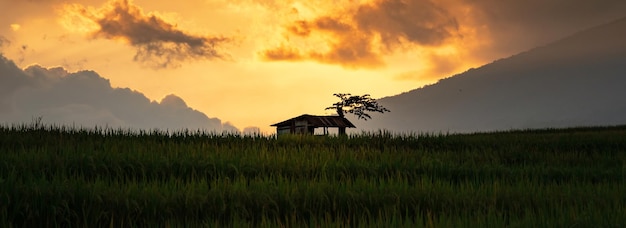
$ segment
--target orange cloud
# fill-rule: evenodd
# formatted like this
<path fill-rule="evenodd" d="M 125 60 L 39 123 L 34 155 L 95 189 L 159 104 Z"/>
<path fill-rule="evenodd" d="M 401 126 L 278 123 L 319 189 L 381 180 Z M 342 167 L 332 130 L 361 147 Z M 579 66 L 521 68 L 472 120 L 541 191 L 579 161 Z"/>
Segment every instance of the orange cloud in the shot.
<path fill-rule="evenodd" d="M 457 72 L 462 68 L 504 57 L 545 44 L 583 29 L 623 17 L 626 9 L 626 1 L 604 0 L 593 1 L 581 0 L 539 0 L 517 1 L 469 0 L 374 0 L 354 6 L 354 1 L 337 3 L 333 10 L 318 11 L 313 15 L 297 15 L 283 26 L 285 38 L 280 47 L 267 49 L 261 53 L 267 61 L 313 61 L 353 68 L 368 68 L 381 67 L 387 65 L 386 58 L 398 54 L 415 53 L 421 58 L 414 60 L 427 65 L 431 74 L 445 74 Z M 446 47 L 454 47 L 455 52 L 441 54 L 436 51 Z M 286 51 L 299 49 L 298 55 Z M 287 53 L 291 55 L 272 55 L 277 53 Z"/>
<path fill-rule="evenodd" d="M 303 52 L 295 51 L 295 47 L 290 47 L 284 44 L 279 47 L 263 51 L 261 54 L 265 60 L 280 61 L 299 61 L 307 59 L 330 64 L 339 64 L 345 67 L 352 68 L 374 68 L 384 66 L 383 62 L 377 50 L 373 46 L 373 40 L 367 33 L 360 31 L 353 25 L 337 18 L 329 17 L 320 17 L 313 21 L 297 21 L 287 27 L 288 35 L 292 35 L 305 38 L 312 36 L 315 33 L 320 33 L 325 39 L 324 43 L 327 50 L 307 50 Z"/>
<path fill-rule="evenodd" d="M 77 5 L 65 8 L 77 14 L 88 21 L 97 25 L 97 29 L 90 34 L 96 38 L 101 38 L 115 40 L 123 40 L 136 48 L 136 54 L 134 60 L 156 68 L 178 67 L 182 61 L 208 59 L 226 59 L 228 55 L 217 49 L 222 45 L 233 40 L 223 36 L 207 36 L 193 35 L 179 29 L 174 25 L 165 21 L 156 15 L 144 13 L 141 8 L 133 4 L 131 0 L 112 0 L 98 10 Z"/>
<path fill-rule="evenodd" d="M 6 38 L 4 36 L 0 35 L 0 48 L 1 48 L 6 45 L 10 44 L 10 41 Z"/>
<path fill-rule="evenodd" d="M 298 20 L 286 26 L 287 37 L 292 36 L 306 38 L 316 35 L 320 35 L 325 38 L 326 49 L 305 51 L 306 54 L 296 55 L 288 51 L 294 49 L 283 46 L 261 52 L 265 60 L 288 60 L 292 61 L 311 60 L 324 63 L 341 65 L 350 68 L 375 68 L 384 66 L 383 56 L 401 49 L 407 45 L 419 45 L 434 46 L 442 44 L 449 38 L 457 35 L 458 24 L 453 17 L 448 16 L 447 12 L 428 1 L 406 1 L 392 0 L 390 1 L 379 1 L 368 4 L 364 4 L 351 11 L 345 12 L 338 16 L 326 15 L 310 20 Z M 275 55 L 279 52 L 283 55 Z"/>
<path fill-rule="evenodd" d="M 292 47 L 284 46 L 285 45 L 269 50 L 265 50 L 262 54 L 262 58 L 265 60 L 273 60 L 292 61 L 296 61 L 300 60 L 304 58 L 300 52 L 300 51 Z"/>

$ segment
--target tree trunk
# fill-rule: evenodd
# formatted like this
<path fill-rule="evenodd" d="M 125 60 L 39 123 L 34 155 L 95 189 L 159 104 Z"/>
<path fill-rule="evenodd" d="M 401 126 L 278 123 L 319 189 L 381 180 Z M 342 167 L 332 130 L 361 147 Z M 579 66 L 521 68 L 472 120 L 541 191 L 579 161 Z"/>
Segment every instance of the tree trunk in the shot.
<path fill-rule="evenodd" d="M 341 107 L 337 107 L 337 109 L 336 109 L 339 116 L 343 118 L 344 117 L 344 113 L 342 108 Z"/>

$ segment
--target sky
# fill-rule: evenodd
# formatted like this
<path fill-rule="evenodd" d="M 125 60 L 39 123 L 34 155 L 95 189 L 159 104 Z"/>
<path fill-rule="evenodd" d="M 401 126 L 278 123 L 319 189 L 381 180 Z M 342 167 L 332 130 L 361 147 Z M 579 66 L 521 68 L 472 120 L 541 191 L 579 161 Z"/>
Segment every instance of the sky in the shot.
<path fill-rule="evenodd" d="M 539 0 L 517 1 L 487 0 L 345 0 L 323 1 L 273 0 L 190 0 L 179 1 L 121 0 L 0 0 L 0 49 L 7 72 L 0 72 L 6 76 L 9 71 L 32 79 L 37 71 L 56 79 L 38 80 L 39 86 L 1 92 L 5 118 L 12 116 L 37 116 L 36 104 L 51 99 L 48 92 L 25 99 L 43 88 L 55 88 L 69 76 L 83 77 L 98 82 L 104 94 L 127 93 L 118 97 L 103 95 L 102 100 L 117 99 L 128 106 L 126 111 L 149 116 L 152 109 L 134 110 L 139 103 L 161 107 L 177 104 L 189 113 L 202 114 L 200 119 L 219 129 L 258 127 L 263 132 L 274 131 L 269 125 L 304 113 L 322 115 L 334 113 L 323 109 L 336 101 L 334 93 L 370 94 L 375 98 L 391 96 L 423 86 L 464 71 L 551 42 L 579 31 L 626 16 L 626 0 Z M 76 119 L 80 114 L 87 124 L 94 114 L 75 107 L 77 101 L 69 99 L 63 105 L 71 107 L 55 115 Z M 83 84 L 78 83 L 73 86 L 59 87 L 58 93 L 77 94 Z M 98 113 L 111 113 L 115 118 L 114 106 L 99 104 Z M 132 118 L 117 123 L 138 126 Z M 128 97 L 142 97 L 133 104 Z M 106 118 L 101 118 L 98 123 L 108 122 Z M 81 102 L 97 102 L 96 98 Z M 72 96 L 58 96 L 62 100 Z"/>

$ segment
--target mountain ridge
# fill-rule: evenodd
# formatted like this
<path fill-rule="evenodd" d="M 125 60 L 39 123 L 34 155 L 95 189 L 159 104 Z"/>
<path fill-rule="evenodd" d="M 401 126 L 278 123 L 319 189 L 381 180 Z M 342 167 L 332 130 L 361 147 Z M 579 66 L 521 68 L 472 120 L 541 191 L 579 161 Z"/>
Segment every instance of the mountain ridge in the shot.
<path fill-rule="evenodd" d="M 386 129 L 393 131 L 436 131 L 465 132 L 503 130 L 518 128 L 536 128 L 626 124 L 626 94 L 624 87 L 626 81 L 626 17 L 615 21 L 579 32 L 554 42 L 519 53 L 441 80 L 434 84 L 429 85 L 394 96 L 379 99 L 380 104 L 392 110 L 384 115 L 374 114 L 371 121 L 354 120 L 360 130 Z"/>

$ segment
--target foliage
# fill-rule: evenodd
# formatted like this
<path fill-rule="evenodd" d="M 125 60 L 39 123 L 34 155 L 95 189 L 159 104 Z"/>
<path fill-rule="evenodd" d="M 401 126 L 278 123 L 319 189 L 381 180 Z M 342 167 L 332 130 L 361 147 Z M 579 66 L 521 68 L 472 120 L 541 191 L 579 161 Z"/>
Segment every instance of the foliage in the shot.
<path fill-rule="evenodd" d="M 286 137 L 233 135 L 191 132 L 135 131 L 105 128 L 77 129 L 60 126 L 23 125 L 0 128 L 0 227 L 238 227 L 242 226 L 269 227 L 523 227 L 626 227 L 626 219 L 626 127 L 530 130 L 473 134 L 392 134 L 388 132 L 367 132 L 347 137 L 325 137 L 305 135 L 290 135 Z"/>
<path fill-rule="evenodd" d="M 367 112 L 378 112 L 382 113 L 391 111 L 376 103 L 378 102 L 375 99 L 371 98 L 369 94 L 367 94 L 360 96 L 356 95 L 352 95 L 349 93 L 337 93 L 333 95 L 341 99 L 341 101 L 333 104 L 333 106 L 327 107 L 326 110 L 332 109 L 336 110 L 339 116 L 344 117 L 344 114 L 349 113 L 356 115 L 358 119 L 362 119 L 367 120 L 372 118 Z"/>

